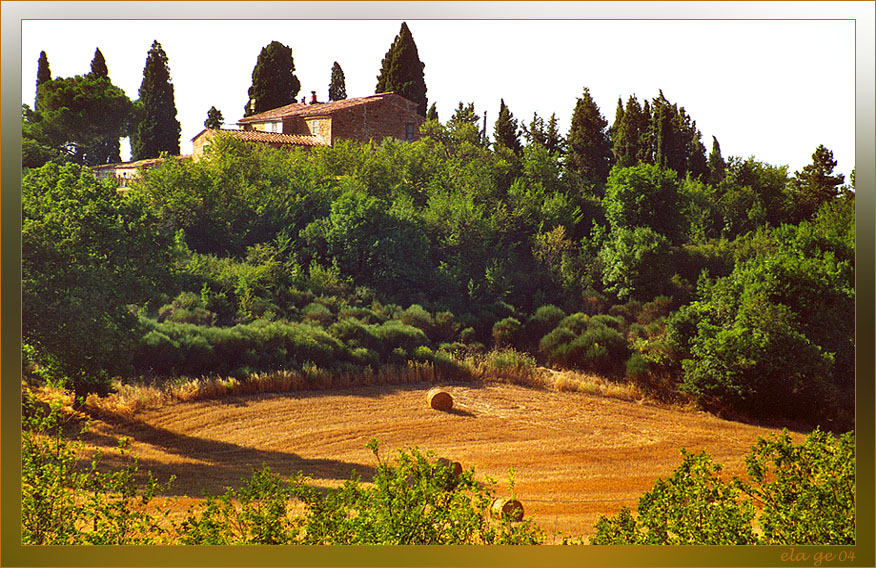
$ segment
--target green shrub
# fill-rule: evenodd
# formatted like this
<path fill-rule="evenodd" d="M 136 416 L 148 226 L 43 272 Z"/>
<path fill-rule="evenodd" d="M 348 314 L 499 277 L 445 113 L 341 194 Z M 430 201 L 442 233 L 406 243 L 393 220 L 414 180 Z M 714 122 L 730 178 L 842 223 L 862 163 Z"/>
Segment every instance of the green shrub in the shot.
<path fill-rule="evenodd" d="M 507 317 L 495 323 L 492 329 L 492 336 L 497 347 L 507 347 L 517 345 L 521 337 L 522 327 L 520 321 L 512 317 Z"/>
<path fill-rule="evenodd" d="M 558 327 L 542 338 L 539 343 L 539 352 L 552 364 L 565 364 L 565 359 L 568 346 L 577 336 L 573 331 L 566 327 Z"/>
<path fill-rule="evenodd" d="M 397 320 L 390 320 L 373 329 L 375 334 L 382 342 L 381 353 L 388 353 L 396 348 L 400 348 L 411 354 L 417 347 L 428 344 L 428 339 L 423 331 L 414 327 L 406 325 Z"/>
<path fill-rule="evenodd" d="M 623 374 L 626 361 L 630 354 L 630 349 L 625 338 L 617 330 L 597 325 L 576 338 L 569 344 L 568 350 L 565 354 L 565 362 L 568 366 L 600 374 L 619 376 Z"/>
<path fill-rule="evenodd" d="M 21 470 L 22 494 L 21 513 L 22 545 L 83 545 L 160 544 L 167 538 L 166 529 L 160 521 L 163 511 L 147 512 L 153 497 L 164 488 L 148 475 L 145 485 L 139 487 L 135 480 L 140 472 L 136 462 L 118 471 L 103 471 L 101 467 L 102 456 L 99 452 L 90 460 L 84 456 L 84 445 L 78 440 L 71 441 L 63 433 L 65 417 L 59 403 L 44 404 L 26 392 L 23 397 L 22 420 Z M 123 458 L 125 440 L 121 440 L 119 450 Z"/>
<path fill-rule="evenodd" d="M 556 306 L 550 304 L 539 307 L 533 315 L 527 320 L 525 328 L 526 341 L 530 344 L 537 345 L 541 338 L 554 329 L 566 316 L 565 312 Z"/>
<path fill-rule="evenodd" d="M 721 473 L 722 467 L 704 452 L 698 455 L 682 451 L 683 462 L 668 479 L 658 479 L 653 489 L 640 497 L 636 517 L 626 507 L 615 517 L 600 517 L 590 544 L 688 544 L 855 545 L 855 435 L 851 432 L 837 438 L 816 428 L 801 445 L 794 445 L 787 432 L 769 439 L 760 438 L 746 458 L 747 478 L 734 477 L 729 480 Z"/>
<path fill-rule="evenodd" d="M 575 313 L 565 318 L 559 323 L 558 327 L 564 328 L 570 330 L 575 335 L 579 335 L 587 330 L 591 316 L 584 313 Z"/>

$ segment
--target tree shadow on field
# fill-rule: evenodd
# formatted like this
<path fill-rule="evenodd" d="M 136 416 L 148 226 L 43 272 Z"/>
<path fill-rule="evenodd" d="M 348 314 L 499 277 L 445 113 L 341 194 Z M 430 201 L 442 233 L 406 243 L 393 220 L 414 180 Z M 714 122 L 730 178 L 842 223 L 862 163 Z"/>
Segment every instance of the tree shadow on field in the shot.
<path fill-rule="evenodd" d="M 140 422 L 110 425 L 122 436 L 127 436 L 132 442 L 149 445 L 167 454 L 167 459 L 160 459 L 138 457 L 139 469 L 136 481 L 143 483 L 150 473 L 158 482 L 165 483 L 172 477 L 176 478 L 161 495 L 200 497 L 204 491 L 212 495 L 223 494 L 228 487 L 240 487 L 244 480 L 251 478 L 253 471 L 268 467 L 272 472 L 286 479 L 299 472 L 314 479 L 346 481 L 355 473 L 364 480 L 371 479 L 377 470 L 372 466 L 329 459 L 307 459 L 290 452 L 258 449 L 220 441 L 188 436 Z M 133 457 L 114 451 L 104 451 L 100 469 L 118 469 L 131 465 Z M 97 433 L 86 432 L 81 438 L 84 443 L 105 448 L 116 446 L 115 437 Z M 368 459 L 369 454 L 363 449 L 363 458 Z"/>

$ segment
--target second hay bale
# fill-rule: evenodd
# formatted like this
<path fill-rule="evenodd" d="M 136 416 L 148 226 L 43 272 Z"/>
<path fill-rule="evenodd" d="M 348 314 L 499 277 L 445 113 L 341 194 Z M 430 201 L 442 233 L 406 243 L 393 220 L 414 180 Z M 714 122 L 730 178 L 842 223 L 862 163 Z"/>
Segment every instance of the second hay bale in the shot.
<path fill-rule="evenodd" d="M 517 499 L 498 498 L 493 501 L 491 508 L 491 515 L 496 519 L 508 519 L 509 521 L 516 522 L 522 521 L 524 514 L 524 510 L 522 505 Z"/>
<path fill-rule="evenodd" d="M 438 388 L 434 388 L 428 391 L 426 398 L 428 404 L 432 409 L 444 411 L 452 409 L 453 405 L 453 400 L 451 395 L 445 391 Z"/>

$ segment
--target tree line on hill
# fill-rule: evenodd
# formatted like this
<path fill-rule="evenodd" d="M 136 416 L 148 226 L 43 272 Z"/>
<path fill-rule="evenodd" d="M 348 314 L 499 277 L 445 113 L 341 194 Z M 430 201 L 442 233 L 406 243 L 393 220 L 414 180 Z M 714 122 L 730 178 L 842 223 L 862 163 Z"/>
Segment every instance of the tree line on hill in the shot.
<path fill-rule="evenodd" d="M 120 162 L 120 138 L 130 137 L 133 161 L 158 157 L 164 152 L 174 155 L 180 154 L 179 140 L 181 128 L 176 116 L 173 84 L 170 79 L 169 59 L 157 39 L 148 52 L 137 100 L 131 101 L 121 89 L 112 84 L 104 56 L 97 47 L 89 74 L 66 78 L 52 76 L 46 51 L 38 58 L 35 106 L 22 105 L 22 162 L 25 167 L 38 167 L 50 161 L 58 163 L 70 162 L 89 166 Z M 290 47 L 274 40 L 261 50 L 252 74 L 252 80 L 244 110 L 245 117 L 296 102 L 300 88 Z M 376 92 L 395 92 L 417 103 L 421 115 L 426 115 L 426 86 L 415 43 L 407 26 L 404 22 L 399 33 L 387 52 L 379 74 Z M 343 69 L 334 61 L 328 92 L 330 102 L 347 98 Z M 220 128 L 224 121 L 221 112 L 213 106 L 208 110 L 205 128 Z"/>
<path fill-rule="evenodd" d="M 426 105 L 422 68 L 405 24 L 383 61 L 379 90 L 411 85 L 422 94 L 422 139 L 413 144 L 389 139 L 374 145 L 341 142 L 332 147 L 287 151 L 259 148 L 221 135 L 199 163 L 169 161 L 149 171 L 123 195 L 79 166 L 52 161 L 26 170 L 23 181 L 23 349 L 32 375 L 66 381 L 80 393 L 107 391 L 112 377 L 230 374 L 245 377 L 249 372 L 315 366 L 345 370 L 420 362 L 438 365 L 451 376 L 460 359 L 496 348 L 527 352 L 540 363 L 631 381 L 659 396 L 686 395 L 706 408 L 762 418 L 784 417 L 842 429 L 852 424 L 854 409 L 854 173 L 847 187 L 830 150 L 819 146 L 801 172 L 734 155 L 725 160 L 715 138 L 708 158 L 694 120 L 660 91 L 652 100 L 621 99 L 610 126 L 585 87 L 576 104 L 568 134 L 559 133 L 555 115 L 521 123 L 502 100 L 490 141 L 471 103 L 462 103 L 444 123 Z M 143 83 L 164 85 L 132 107 L 172 99 L 165 57 L 154 43 Z M 44 132 L 74 124 L 45 103 L 65 89 L 38 88 Z M 269 44 L 257 63 L 248 107 L 260 98 L 256 77 L 268 72 L 272 52 L 291 63 L 291 53 Z M 106 80 L 98 49 L 90 75 L 76 80 L 110 95 L 118 90 Z M 81 156 L 104 148 L 96 138 L 71 150 Z M 153 111 L 151 124 L 170 123 L 171 112 Z M 420 69 L 412 77 L 393 69 Z M 138 122 L 138 132 L 155 133 Z"/>

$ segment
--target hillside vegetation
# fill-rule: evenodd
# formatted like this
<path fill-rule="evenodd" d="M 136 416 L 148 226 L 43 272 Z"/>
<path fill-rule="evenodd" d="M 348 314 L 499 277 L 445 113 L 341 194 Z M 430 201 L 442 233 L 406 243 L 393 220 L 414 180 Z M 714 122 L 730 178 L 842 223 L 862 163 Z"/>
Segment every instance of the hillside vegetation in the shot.
<path fill-rule="evenodd" d="M 427 122 L 420 142 L 345 143 L 304 151 L 271 150 L 220 137 L 199 163 L 171 161 L 149 171 L 124 195 L 76 164 L 52 164 L 26 171 L 23 182 L 23 348 L 28 376 L 64 382 L 80 395 L 108 392 L 113 378 L 135 383 L 143 377 L 228 376 L 244 382 L 254 373 L 316 369 L 347 374 L 416 363 L 430 365 L 448 379 L 468 373 L 463 360 L 485 356 L 491 349 L 515 350 L 527 363 L 588 372 L 636 386 L 658 398 L 689 397 L 709 410 L 761 419 L 802 420 L 836 430 L 852 428 L 854 380 L 854 192 L 834 186 L 812 207 L 813 171 L 787 175 L 786 168 L 735 158 L 722 163 L 721 173 L 686 174 L 643 160 L 625 168 L 615 164 L 603 182 L 577 173 L 567 155 L 534 140 L 517 153 L 501 145 L 486 146 L 470 122 L 453 120 Z"/>

